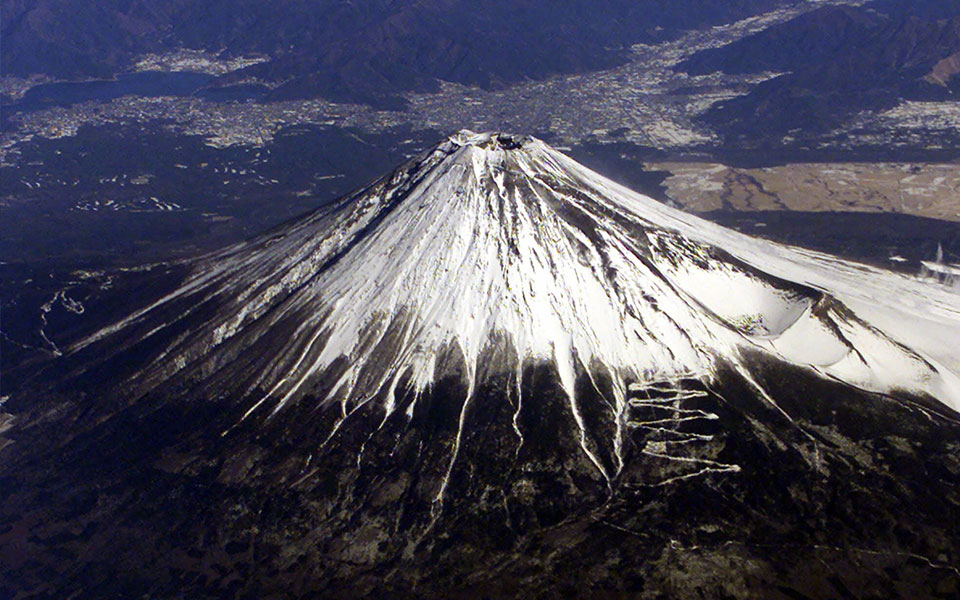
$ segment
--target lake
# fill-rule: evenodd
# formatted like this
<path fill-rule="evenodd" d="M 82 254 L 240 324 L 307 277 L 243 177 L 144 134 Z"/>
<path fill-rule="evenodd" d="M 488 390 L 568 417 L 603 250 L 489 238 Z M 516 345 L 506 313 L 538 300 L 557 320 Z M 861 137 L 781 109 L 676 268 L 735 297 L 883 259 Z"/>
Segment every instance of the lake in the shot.
<path fill-rule="evenodd" d="M 28 112 L 55 107 L 62 107 L 89 101 L 108 101 L 127 95 L 146 97 L 197 95 L 213 101 L 238 101 L 260 98 L 268 89 L 263 85 L 248 84 L 219 88 L 207 87 L 216 79 L 213 75 L 191 72 L 143 72 L 121 75 L 114 80 L 102 80 L 79 82 L 58 82 L 32 87 L 19 101 L 2 106 L 4 117 L 17 112 Z"/>

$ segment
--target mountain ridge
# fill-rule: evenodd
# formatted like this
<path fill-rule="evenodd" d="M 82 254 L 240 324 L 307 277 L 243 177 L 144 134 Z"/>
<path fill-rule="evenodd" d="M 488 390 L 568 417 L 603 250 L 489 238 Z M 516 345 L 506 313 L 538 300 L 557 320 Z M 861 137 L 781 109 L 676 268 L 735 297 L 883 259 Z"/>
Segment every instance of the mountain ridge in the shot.
<path fill-rule="evenodd" d="M 720 0 L 571 2 L 560 6 L 535 0 L 510 3 L 446 1 L 341 3 L 286 0 L 266 6 L 261 2 L 198 2 L 194 0 L 168 0 L 148 3 L 111 0 L 92 5 L 74 0 L 43 0 L 29 4 L 10 0 L 3 3 L 4 71 L 18 76 L 44 72 L 57 78 L 108 77 L 132 67 L 138 55 L 188 48 L 232 56 L 261 56 L 270 60 L 222 77 L 224 86 L 253 77 L 277 85 L 269 99 L 284 100 L 322 96 L 338 102 L 362 102 L 394 109 L 403 107 L 401 92 L 434 90 L 439 79 L 487 88 L 564 73 L 585 72 L 624 63 L 632 43 L 673 37 L 684 29 L 734 21 L 785 4 L 785 0 Z M 70 13 L 77 27 L 66 27 L 55 16 Z"/>
<path fill-rule="evenodd" d="M 950 2 L 916 8 L 913 3 L 893 0 L 854 6 L 824 6 L 722 47 L 704 50 L 684 60 L 678 68 L 692 74 L 773 72 L 778 74 L 742 96 L 715 104 L 700 118 L 733 139 L 737 136 L 758 139 L 758 134 L 779 139 L 791 132 L 822 133 L 841 128 L 858 112 L 887 110 L 904 101 L 952 101 L 959 84 L 947 62 L 940 67 L 941 78 L 930 78 L 936 67 L 960 50 L 960 5 Z"/>

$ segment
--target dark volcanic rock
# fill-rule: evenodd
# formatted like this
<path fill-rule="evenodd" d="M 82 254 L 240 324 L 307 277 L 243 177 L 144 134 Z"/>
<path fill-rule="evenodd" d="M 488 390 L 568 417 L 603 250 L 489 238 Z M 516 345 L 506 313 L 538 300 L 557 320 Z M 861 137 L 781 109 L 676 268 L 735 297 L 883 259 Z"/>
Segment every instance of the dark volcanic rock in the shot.
<path fill-rule="evenodd" d="M 690 406 L 715 413 L 719 418 L 656 432 L 635 428 L 627 435 L 624 471 L 609 487 L 577 447 L 576 427 L 563 394 L 549 368 L 532 365 L 524 371 L 523 391 L 533 407 L 520 414 L 525 443 L 521 446 L 512 426 L 511 375 L 504 374 L 479 391 L 467 416 L 468 430 L 442 509 L 434 501 L 456 431 L 456 413 L 467 389 L 454 381 L 439 384 L 408 422 L 400 412 L 377 429 L 381 416 L 361 410 L 329 437 L 336 416 L 303 404 L 269 423 L 255 422 L 220 436 L 231 407 L 214 401 L 141 402 L 69 441 L 54 444 L 23 435 L 16 442 L 46 447 L 46 451 L 5 451 L 1 543 L 5 595 L 61 596 L 75 590 L 95 596 L 287 597 L 448 596 L 549 597 L 617 594 L 676 597 L 809 598 L 855 597 L 952 598 L 957 589 L 959 499 L 956 494 L 960 426 L 948 416 L 919 410 L 913 402 L 860 393 L 802 371 L 770 363 L 756 374 L 790 418 L 763 402 L 736 373 Z M 739 471 L 700 474 L 644 453 L 654 446 L 675 443 L 670 452 L 739 465 Z M 684 444 L 693 434 L 712 438 Z"/>

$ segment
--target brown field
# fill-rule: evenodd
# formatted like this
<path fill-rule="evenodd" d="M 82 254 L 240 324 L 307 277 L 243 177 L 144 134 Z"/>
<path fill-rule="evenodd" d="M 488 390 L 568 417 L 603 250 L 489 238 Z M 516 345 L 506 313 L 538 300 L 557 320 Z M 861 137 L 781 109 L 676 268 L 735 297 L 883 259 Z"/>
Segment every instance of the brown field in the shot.
<path fill-rule="evenodd" d="M 687 210 L 701 212 L 725 208 L 743 211 L 773 210 L 891 212 L 960 222 L 960 164 L 870 163 L 802 163 L 766 168 L 737 168 L 714 163 L 658 162 L 644 165 L 647 170 L 666 171 L 672 174 L 664 183 L 668 197 Z"/>

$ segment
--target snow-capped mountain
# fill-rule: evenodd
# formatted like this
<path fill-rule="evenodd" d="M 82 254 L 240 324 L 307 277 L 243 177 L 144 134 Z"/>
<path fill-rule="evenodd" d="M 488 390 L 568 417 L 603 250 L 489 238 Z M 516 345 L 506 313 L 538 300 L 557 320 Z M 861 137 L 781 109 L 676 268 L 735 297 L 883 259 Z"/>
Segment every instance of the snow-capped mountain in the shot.
<path fill-rule="evenodd" d="M 376 397 L 385 416 L 398 409 L 401 379 L 418 395 L 442 376 L 441 353 L 455 347 L 462 356 L 471 389 L 484 372 L 501 369 L 514 373 L 527 361 L 549 361 L 557 367 L 575 413 L 577 372 L 612 379 L 614 419 L 623 411 L 627 388 L 680 377 L 712 379 L 718 360 L 744 368 L 741 349 L 749 347 L 870 391 L 926 394 L 955 409 L 960 408 L 960 297 L 903 276 L 748 237 L 662 205 L 593 173 L 536 139 L 463 131 L 385 178 L 334 206 L 253 242 L 237 246 L 198 263 L 192 276 L 178 289 L 126 319 L 73 345 L 73 352 L 148 322 L 150 330 L 127 343 L 149 341 L 184 322 L 184 334 L 156 344 L 164 350 L 147 371 L 150 385 L 186 370 L 190 377 L 208 379 L 207 362 L 253 353 L 247 377 L 231 378 L 232 394 L 253 401 L 248 412 L 272 412 L 309 396 L 312 402 L 341 404 L 345 412 Z"/>
<path fill-rule="evenodd" d="M 960 296 L 946 287 L 743 235 L 662 205 L 600 176 L 533 138 L 463 131 L 357 193 L 248 243 L 178 266 L 179 279 L 121 319 L 61 343 L 53 392 L 68 408 L 58 408 L 62 451 L 98 474 L 58 490 L 111 485 L 152 498 L 146 510 L 121 492 L 108 514 L 136 514 L 155 543 L 209 556 L 192 516 L 168 517 L 172 493 L 101 468 L 102 460 L 190 481 L 204 491 L 193 498 L 221 541 L 248 534 L 273 548 L 268 571 L 248 591 L 276 589 L 294 572 L 304 591 L 343 589 L 359 594 L 470 581 L 488 591 L 505 572 L 547 593 L 567 576 L 544 580 L 528 573 L 534 565 L 595 565 L 603 590 L 626 590 L 609 566 L 627 561 L 660 592 L 753 595 L 786 588 L 803 591 L 805 560 L 824 552 L 823 535 L 834 527 L 840 558 L 823 576 L 856 572 L 861 551 L 871 552 L 879 571 L 913 555 L 928 565 L 908 577 L 907 596 L 944 574 L 960 543 L 954 526 L 928 548 L 919 542 L 959 512 L 946 472 L 957 473 L 960 396 Z M 671 580 L 673 567 L 653 568 L 676 543 L 712 548 L 701 584 Z M 750 586 L 725 562 L 730 552 L 748 554 L 770 547 Z M 889 512 L 906 501 L 917 508 L 906 535 L 886 535 Z M 613 536 L 623 555 L 577 553 Z M 33 416 L 20 436 L 46 436 L 45 416 Z M 48 470 L 23 489 L 51 490 Z M 40 461 L 26 450 L 7 464 L 29 466 Z M 170 519 L 186 539 L 155 529 Z M 362 577 L 367 571 L 385 579 L 384 589 Z M 462 566 L 477 559 L 494 561 L 490 568 Z M 157 590 L 180 589 L 173 575 Z M 865 500 L 856 491 L 878 486 Z"/>

